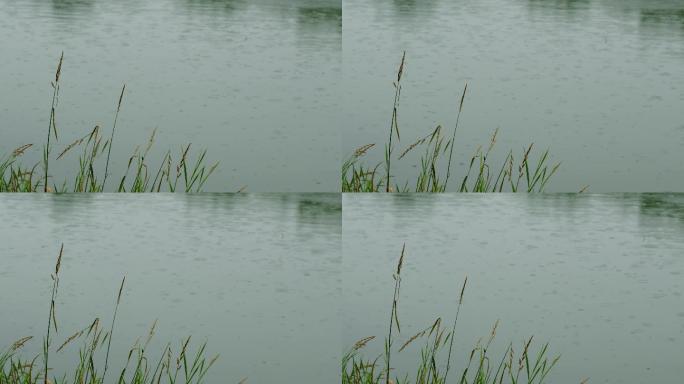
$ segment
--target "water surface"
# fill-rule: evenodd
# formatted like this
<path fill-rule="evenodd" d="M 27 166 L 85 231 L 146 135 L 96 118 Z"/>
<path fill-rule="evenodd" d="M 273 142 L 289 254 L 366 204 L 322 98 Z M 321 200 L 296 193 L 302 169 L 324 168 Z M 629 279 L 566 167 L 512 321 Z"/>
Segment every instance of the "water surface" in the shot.
<path fill-rule="evenodd" d="M 156 341 L 150 351 L 159 350 L 170 340 L 177 353 L 181 338 L 191 335 L 196 343 L 208 341 L 208 354 L 220 353 L 220 358 L 209 373 L 208 381 L 235 383 L 245 377 L 252 383 L 295 382 L 308 383 L 335 382 L 339 371 L 340 344 L 338 312 L 339 286 L 341 219 L 339 195 L 279 194 L 182 196 L 173 194 L 125 196 L 101 195 L 16 196 L 7 194 L 0 199 L 0 241 L 2 245 L 0 277 L 1 307 L 0 348 L 4 349 L 20 337 L 30 335 L 35 337 L 26 347 L 26 358 L 39 353 L 49 307 L 51 278 L 60 244 L 64 244 L 57 312 L 59 331 L 54 344 L 59 345 L 71 334 L 91 323 L 98 316 L 108 328 L 121 278 L 126 275 L 126 284 L 117 320 L 111 358 L 114 368 L 126 359 L 128 349 L 138 337 L 145 338 L 153 321 L 158 318 Z M 50 358 L 58 372 L 72 366 L 77 358 L 77 344 Z"/>
<path fill-rule="evenodd" d="M 367 352 L 380 354 L 391 308 L 395 269 L 403 242 L 406 246 L 398 313 L 402 329 L 398 345 L 416 332 L 430 325 L 440 315 L 449 324 L 453 319 L 463 279 L 469 278 L 457 329 L 455 360 L 458 376 L 476 339 L 488 336 L 494 321 L 500 320 L 493 356 L 498 358 L 508 342 L 513 342 L 518 352 L 524 339 L 533 335 L 537 343 L 550 342 L 550 354 L 563 355 L 548 381 L 555 383 L 577 383 L 588 376 L 591 383 L 678 382 L 681 376 L 681 352 L 684 344 L 684 195 L 545 195 L 541 196 L 415 195 L 379 196 L 344 194 L 343 199 L 343 340 L 347 348 L 362 337 L 374 335 L 379 337 Z M 414 348 L 393 355 L 399 376 L 417 366 L 419 352 Z"/>
<path fill-rule="evenodd" d="M 457 138 L 457 176 L 463 176 L 465 165 L 478 145 L 487 145 L 494 130 L 500 127 L 496 155 L 491 158 L 495 164 L 512 148 L 520 159 L 523 147 L 533 142 L 539 151 L 550 147 L 553 160 L 563 162 L 558 174 L 548 187 L 549 191 L 576 192 L 588 184 L 593 192 L 639 192 L 684 191 L 684 172 L 681 149 L 684 144 L 684 125 L 681 112 L 684 101 L 684 5 L 680 0 L 380 0 L 376 1 L 346 0 L 343 4 L 344 154 L 351 154 L 354 148 L 369 143 L 380 145 L 368 162 L 383 161 L 382 143 L 386 142 L 394 90 L 392 86 L 403 50 L 407 55 L 399 120 L 403 149 L 439 124 L 451 129 L 455 123 L 459 100 L 465 81 L 470 85 Z M 401 184 L 417 171 L 410 166 L 419 162 L 415 156 L 394 169 Z"/>
<path fill-rule="evenodd" d="M 152 158 L 159 158 L 167 150 L 177 151 L 181 144 L 193 143 L 194 148 L 208 148 L 209 160 L 221 162 L 217 173 L 208 183 L 207 190 L 220 192 L 235 191 L 244 186 L 254 192 L 334 192 L 339 190 L 337 172 L 340 163 L 337 118 L 341 61 L 341 0 L 183 0 L 119 1 L 83 0 L 75 1 L 1 0 L 0 5 L 0 33 L 3 37 L 0 80 L 0 155 L 28 142 L 37 145 L 27 156 L 27 163 L 40 161 L 48 123 L 52 90 L 50 86 L 60 54 L 64 51 L 61 96 L 56 116 L 61 139 L 54 154 L 99 123 L 109 136 L 117 101 L 123 82 L 128 86 L 118 124 L 113 155 L 114 176 L 120 176 L 136 145 L 144 145 L 154 128 L 158 130 Z M 79 163 L 74 156 L 52 166 L 58 184 Z"/>

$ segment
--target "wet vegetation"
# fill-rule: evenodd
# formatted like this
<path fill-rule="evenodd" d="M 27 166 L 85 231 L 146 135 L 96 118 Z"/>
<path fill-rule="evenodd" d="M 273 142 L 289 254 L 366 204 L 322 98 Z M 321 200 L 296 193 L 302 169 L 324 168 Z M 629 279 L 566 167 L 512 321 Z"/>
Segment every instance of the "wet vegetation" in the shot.
<path fill-rule="evenodd" d="M 395 271 L 393 275 L 395 283 L 387 334 L 384 341 L 384 355 L 371 358 L 364 357 L 362 353 L 367 344 L 375 340 L 374 336 L 366 337 L 356 342 L 343 356 L 341 366 L 342 384 L 444 384 L 450 378 L 450 382 L 464 384 L 492 384 L 545 383 L 552 369 L 561 357 L 548 358 L 548 344 L 544 344 L 535 352 L 532 345 L 532 336 L 523 344 L 521 353 L 517 356 L 512 343 L 499 355 L 494 357 L 490 347 L 496 335 L 498 320 L 494 325 L 489 336 L 475 345 L 470 351 L 469 358 L 462 372 L 453 372 L 451 364 L 455 343 L 457 321 L 462 306 L 467 282 L 467 277 L 461 288 L 453 324 L 445 324 L 440 316 L 429 326 L 407 338 L 403 338 L 397 310 L 398 306 L 405 251 L 404 245 Z M 397 353 L 402 353 L 409 345 L 422 342 L 423 345 L 417 358 L 415 367 L 401 367 L 402 372 L 411 368 L 415 376 L 409 378 L 409 374 L 399 377 L 392 364 L 392 357 Z"/>
<path fill-rule="evenodd" d="M 395 91 L 387 142 L 384 147 L 384 162 L 368 165 L 362 161 L 365 155 L 376 147 L 374 143 L 364 145 L 356 149 L 343 163 L 341 173 L 342 192 L 446 192 L 452 175 L 452 164 L 457 130 L 468 87 L 465 85 L 459 102 L 455 125 L 452 131 L 448 132 L 440 125 L 402 149 L 398 147 L 401 140 L 398 118 L 398 110 L 401 93 L 401 82 L 404 72 L 406 54 L 403 54 L 394 83 Z M 543 192 L 549 181 L 559 167 L 561 163 L 549 164 L 549 150 L 544 151 L 533 160 L 533 143 L 524 148 L 519 159 L 511 149 L 499 166 L 490 163 L 490 153 L 495 147 L 498 130 L 495 130 L 486 149 L 479 147 L 472 156 L 465 174 L 456 187 L 458 192 Z M 414 151 L 422 151 L 415 178 L 415 184 L 409 185 L 409 181 L 398 182 L 393 172 L 397 164 L 409 153 Z"/>
<path fill-rule="evenodd" d="M 21 162 L 23 155 L 34 147 L 33 143 L 23 145 L 4 156 L 0 155 L 0 192 L 102 192 L 106 191 L 129 192 L 154 192 L 169 191 L 200 192 L 219 163 L 208 165 L 206 159 L 206 149 L 193 154 L 190 143 L 182 147 L 175 155 L 169 150 L 162 157 L 157 166 L 151 164 L 148 155 L 154 141 L 156 130 L 152 134 L 146 144 L 135 148 L 127 163 L 127 168 L 115 178 L 110 169 L 111 151 L 114 143 L 118 117 L 124 100 L 125 84 L 121 89 L 110 133 L 106 137 L 101 126 L 97 125 L 89 132 L 66 145 L 60 147 L 57 113 L 59 97 L 61 71 L 64 57 L 62 53 L 57 67 L 52 85 L 52 100 L 45 143 L 42 149 L 42 162 L 30 165 L 26 165 Z M 49 172 L 55 161 L 65 161 L 66 155 L 73 152 L 77 153 L 78 161 L 72 167 L 72 177 L 60 180 Z"/>
<path fill-rule="evenodd" d="M 119 356 L 125 361 L 119 361 L 121 368 L 115 371 L 110 364 L 111 345 L 115 329 L 116 316 L 121 302 L 125 279 L 121 282 L 109 330 L 105 329 L 99 317 L 93 320 L 89 325 L 65 338 L 58 340 L 58 324 L 56 312 L 56 298 L 58 293 L 61 263 L 64 247 L 61 246 L 54 271 L 51 275 L 52 287 L 47 326 L 42 342 L 43 350 L 42 355 L 24 359 L 21 355 L 22 348 L 33 340 L 32 336 L 20 338 L 4 351 L 0 351 L 0 384 L 97 384 L 107 382 L 123 384 L 182 383 L 203 383 L 207 372 L 217 359 L 218 355 L 208 358 L 206 354 L 206 342 L 194 348 L 189 337 L 183 340 L 177 350 L 168 343 L 161 353 L 155 353 L 155 357 L 151 356 L 148 347 L 156 329 L 156 320 L 152 325 L 147 336 L 136 341 L 125 356 Z M 55 373 L 50 365 L 51 359 L 55 354 L 66 353 L 72 344 L 79 344 L 78 353 L 74 358 L 74 364 L 69 372 L 60 367 L 61 375 Z M 111 358 L 116 358 L 112 352 Z"/>

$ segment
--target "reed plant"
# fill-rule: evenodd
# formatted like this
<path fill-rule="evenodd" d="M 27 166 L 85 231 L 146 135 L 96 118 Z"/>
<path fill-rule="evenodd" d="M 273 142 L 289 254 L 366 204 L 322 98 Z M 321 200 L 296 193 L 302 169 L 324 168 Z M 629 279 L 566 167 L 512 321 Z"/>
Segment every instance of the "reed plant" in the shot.
<path fill-rule="evenodd" d="M 110 351 L 117 314 L 123 293 L 125 278 L 121 282 L 109 331 L 104 329 L 99 318 L 95 319 L 84 328 L 66 337 L 64 341 L 55 348 L 54 341 L 58 334 L 58 325 L 56 311 L 56 298 L 58 293 L 60 272 L 64 245 L 61 246 L 53 274 L 51 274 L 52 286 L 47 328 L 43 341 L 42 362 L 38 356 L 28 359 L 20 356 L 23 347 L 34 338 L 30 336 L 20 338 L 4 351 L 0 352 L 0 384 L 105 384 L 109 366 Z M 191 337 L 182 339 L 177 354 L 168 342 L 156 358 L 150 355 L 148 348 L 156 329 L 155 320 L 144 340 L 138 339 L 129 350 L 122 365 L 115 376 L 107 382 L 122 384 L 146 384 L 173 383 L 197 384 L 205 382 L 207 372 L 219 357 L 206 358 L 206 341 L 195 348 L 191 347 Z M 49 364 L 51 356 L 64 352 L 68 346 L 80 342 L 78 354 L 70 371 L 65 370 L 60 377 L 53 373 Z"/>
<path fill-rule="evenodd" d="M 0 159 L 0 192 L 5 192 L 9 191 L 18 192 L 29 192 L 38 191 L 41 185 L 40 176 L 36 177 L 36 171 L 38 163 L 31 167 L 24 167 L 17 161 L 24 153 L 28 149 L 32 147 L 32 144 L 27 144 L 13 150 L 10 154 Z"/>
<path fill-rule="evenodd" d="M 119 95 L 110 134 L 104 138 L 101 126 L 97 125 L 86 134 L 63 147 L 57 156 L 53 156 L 55 148 L 59 143 L 56 113 L 59 100 L 60 83 L 64 55 L 61 54 L 52 85 L 52 98 L 46 142 L 43 148 L 42 162 L 31 166 L 21 164 L 22 156 L 33 147 L 33 143 L 22 145 L 0 159 L 0 192 L 105 192 L 110 174 L 111 154 L 119 115 L 123 104 L 126 85 L 124 84 Z M 148 156 L 156 134 L 155 128 L 146 145 L 137 147 L 127 161 L 128 166 L 116 185 L 108 190 L 119 192 L 156 192 L 167 191 L 200 192 L 217 167 L 219 163 L 207 164 L 207 150 L 202 150 L 196 153 L 191 150 L 191 144 L 181 146 L 178 152 L 167 151 L 162 157 L 158 166 L 152 166 Z M 51 166 L 56 161 L 65 161 L 69 153 L 79 151 L 78 164 L 72 168 L 73 175 L 59 182 L 50 173 Z"/>
<path fill-rule="evenodd" d="M 384 162 L 369 166 L 363 163 L 363 159 L 371 149 L 375 148 L 375 143 L 367 144 L 356 149 L 342 164 L 341 175 L 342 192 L 446 192 L 452 175 L 453 155 L 459 123 L 468 87 L 466 83 L 461 94 L 455 124 L 451 132 L 444 132 L 443 126 L 439 125 L 407 146 L 397 155 L 396 147 L 401 141 L 398 113 L 407 54 L 403 53 L 394 83 L 394 97 L 387 142 L 384 153 Z M 469 166 L 458 187 L 458 192 L 543 192 L 549 181 L 559 167 L 561 163 L 549 164 L 549 149 L 542 152 L 536 160 L 532 159 L 533 144 L 524 148 L 519 159 L 510 150 L 500 166 L 491 165 L 490 154 L 496 142 L 498 128 L 492 136 L 488 148 L 478 147 L 471 159 Z M 400 184 L 392 172 L 398 162 L 410 153 L 422 149 L 414 186 L 407 180 Z M 380 166 L 384 166 L 384 172 L 379 172 Z"/>
<path fill-rule="evenodd" d="M 466 277 L 461 288 L 454 319 L 450 327 L 443 324 L 443 319 L 439 317 L 427 327 L 410 336 L 397 349 L 395 344 L 402 333 L 397 309 L 399 301 L 402 269 L 405 257 L 405 244 L 393 275 L 395 283 L 387 334 L 384 343 L 384 354 L 368 359 L 362 353 L 367 345 L 374 340 L 375 336 L 366 337 L 356 342 L 343 356 L 341 363 L 341 374 L 342 384 L 445 384 L 449 382 L 463 384 L 540 384 L 545 383 L 551 370 L 559 360 L 560 356 L 548 358 L 548 343 L 533 351 L 531 337 L 524 342 L 520 354 L 516 354 L 512 343 L 505 348 L 499 357 L 494 357 L 490 347 L 496 335 L 498 321 L 496 321 L 487 339 L 480 339 L 470 351 L 469 358 L 459 376 L 449 375 L 452 368 L 452 355 L 458 319 L 463 302 L 467 281 Z M 395 373 L 391 358 L 397 353 L 402 353 L 408 346 L 418 342 L 423 342 L 411 378 L 407 372 L 402 378 Z"/>

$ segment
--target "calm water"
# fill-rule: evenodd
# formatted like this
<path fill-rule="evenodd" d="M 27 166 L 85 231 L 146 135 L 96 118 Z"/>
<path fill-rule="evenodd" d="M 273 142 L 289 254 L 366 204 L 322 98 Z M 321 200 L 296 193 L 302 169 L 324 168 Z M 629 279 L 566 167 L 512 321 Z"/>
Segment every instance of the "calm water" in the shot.
<path fill-rule="evenodd" d="M 404 241 L 407 249 L 403 270 L 399 314 L 404 340 L 440 316 L 452 321 L 463 278 L 468 275 L 468 285 L 458 327 L 456 362 L 459 368 L 477 339 L 488 336 L 494 321 L 500 319 L 495 350 L 500 351 L 512 340 L 521 351 L 520 343 L 532 334 L 539 343 L 550 341 L 551 353 L 561 353 L 562 357 L 550 381 L 556 383 L 576 383 L 589 376 L 592 383 L 679 382 L 681 377 L 681 353 L 684 343 L 684 195 L 634 195 L 475 196 L 451 195 L 436 196 L 422 195 L 385 196 L 343 195 L 343 336 L 347 348 L 363 336 L 385 336 L 391 303 L 393 284 L 392 276 Z M 398 366 L 415 366 L 419 356 L 416 349 L 395 354 Z M 382 341 L 375 341 L 375 352 L 382 353 Z"/>
<path fill-rule="evenodd" d="M 470 84 L 458 135 L 459 163 L 464 163 L 479 145 L 486 145 L 493 131 L 499 127 L 498 158 L 513 148 L 519 156 L 523 146 L 533 141 L 539 150 L 550 147 L 554 160 L 563 162 L 560 172 L 548 189 L 552 191 L 573 192 L 588 184 L 593 192 L 656 191 L 684 191 L 684 177 L 681 148 L 684 143 L 684 124 L 681 111 L 684 101 L 684 4 L 681 0 L 398 0 L 344 0 L 343 5 L 343 60 L 345 132 L 343 138 L 343 152 L 348 155 L 357 147 L 367 143 L 386 143 L 394 88 L 392 84 L 403 50 L 408 52 L 399 117 L 403 148 L 439 124 L 452 128 L 455 121 L 458 101 L 465 80 Z M 401 168 L 395 168 L 398 179 L 405 179 L 416 171 L 409 166 L 418 160 L 411 159 Z M 379 148 L 370 160 L 382 161 L 383 151 Z"/>
<path fill-rule="evenodd" d="M 2 36 L 0 74 L 0 155 L 26 143 L 36 143 L 36 149 L 27 155 L 29 163 L 40 160 L 49 114 L 52 81 L 60 52 L 64 51 L 61 96 L 56 118 L 61 135 L 55 153 L 99 124 L 109 133 L 122 83 L 127 83 L 127 91 L 118 123 L 113 156 L 114 176 L 119 176 L 136 145 L 145 144 L 153 129 L 158 128 L 154 156 L 159 157 L 167 150 L 191 142 L 195 148 L 208 148 L 210 160 L 220 161 L 219 171 L 207 185 L 208 191 L 234 191 L 245 185 L 252 192 L 309 191 L 335 192 L 339 190 L 340 141 L 338 112 L 341 65 L 341 0 L 160 0 L 140 1 L 56 0 L 0 0 L 0 32 Z M 72 157 L 54 165 L 55 176 L 60 180 L 79 163 Z"/>
<path fill-rule="evenodd" d="M 209 352 L 222 354 L 210 373 L 209 382 L 235 383 L 247 376 L 250 383 L 307 383 L 334 382 L 338 376 L 340 353 L 340 326 L 337 303 L 340 295 L 339 285 L 341 220 L 340 195 L 268 195 L 145 196 L 85 195 L 55 196 L 3 196 L 0 200 L 0 235 L 2 266 L 0 270 L 0 292 L 12 292 L 0 295 L 1 308 L 0 348 L 4 348 L 23 335 L 35 335 L 26 352 L 39 353 L 49 306 L 50 279 L 60 244 L 64 243 L 57 317 L 60 331 L 56 344 L 97 317 L 109 324 L 121 278 L 126 275 L 126 286 L 117 320 L 112 361 L 125 361 L 127 350 L 137 337 L 145 337 L 152 322 L 159 318 L 155 345 L 160 351 L 166 341 L 176 342 L 190 334 L 197 343 L 207 339 Z M 53 359 L 57 367 L 72 366 L 77 353 L 75 346 Z"/>

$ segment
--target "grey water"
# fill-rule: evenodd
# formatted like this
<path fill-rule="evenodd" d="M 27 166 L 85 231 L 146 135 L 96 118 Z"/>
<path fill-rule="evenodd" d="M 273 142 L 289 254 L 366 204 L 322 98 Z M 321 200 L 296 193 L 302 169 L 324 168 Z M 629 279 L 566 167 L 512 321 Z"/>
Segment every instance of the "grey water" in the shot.
<path fill-rule="evenodd" d="M 23 356 L 30 358 L 40 353 L 49 308 L 52 273 L 60 246 L 64 244 L 56 313 L 59 332 L 53 340 L 56 347 L 74 332 L 87 326 L 97 317 L 109 328 L 121 279 L 126 277 L 110 358 L 111 369 L 120 368 L 137 337 L 144 340 L 153 322 L 158 319 L 155 337 L 148 351 L 160 351 L 169 341 L 177 354 L 184 337 L 191 336 L 195 346 L 206 340 L 208 355 L 221 354 L 207 376 L 208 382 L 236 383 L 245 378 L 251 383 L 288 382 L 333 382 L 338 377 L 340 356 L 340 326 L 337 305 L 340 293 L 339 281 L 341 228 L 340 194 L 173 195 L 169 194 L 126 196 L 106 194 L 102 195 L 5 195 L 0 200 L 0 236 L 2 267 L 0 271 L 0 351 L 21 337 L 31 335 L 35 337 L 24 347 Z M 55 372 L 72 372 L 78 358 L 78 344 L 73 344 L 50 358 Z"/>
<path fill-rule="evenodd" d="M 456 331 L 455 377 L 459 376 L 471 350 L 479 338 L 487 338 L 495 321 L 500 320 L 495 342 L 489 351 L 497 362 L 510 341 L 519 354 L 524 340 L 533 335 L 537 347 L 548 341 L 550 357 L 562 355 L 548 382 L 577 383 L 586 378 L 592 383 L 678 382 L 681 376 L 680 356 L 684 340 L 684 195 L 671 194 L 543 195 L 532 196 L 506 195 L 412 195 L 378 196 L 344 194 L 343 199 L 343 338 L 346 349 L 365 336 L 377 336 L 365 353 L 371 358 L 382 354 L 392 302 L 394 283 L 393 277 L 403 244 L 406 245 L 398 309 L 401 331 L 396 346 L 440 317 L 449 325 L 453 320 L 462 284 L 467 275 L 468 281 Z M 399 378 L 416 366 L 420 357 L 415 343 L 413 348 L 392 354 Z"/>
<path fill-rule="evenodd" d="M 407 51 L 398 121 L 401 134 L 400 150 L 441 124 L 446 129 L 453 129 L 463 86 L 467 80 L 468 89 L 456 139 L 457 178 L 463 176 L 471 155 L 479 145 L 487 146 L 494 129 L 501 129 L 491 162 L 496 165 L 510 149 L 520 160 L 524 146 L 533 143 L 538 152 L 549 147 L 553 162 L 563 162 L 547 191 L 576 192 L 588 184 L 592 192 L 675 192 L 684 190 L 681 147 L 684 143 L 684 126 L 682 111 L 684 100 L 684 5 L 680 0 L 380 0 L 376 1 L 347 0 L 343 1 L 343 79 L 344 116 L 343 153 L 347 157 L 356 148 L 372 142 L 378 145 L 366 160 L 372 165 L 385 159 L 382 146 L 387 140 L 396 75 L 403 51 Z M 416 173 L 417 153 L 413 157 L 392 163 L 399 185 Z"/>
<path fill-rule="evenodd" d="M 192 149 L 208 149 L 208 162 L 219 161 L 217 172 L 207 183 L 206 190 L 219 192 L 236 191 L 244 187 L 253 192 L 339 192 L 340 137 L 337 117 L 341 68 L 341 0 L 153 0 L 149 1 L 55 0 L 1 0 L 0 5 L 0 153 L 2 157 L 22 144 L 35 144 L 23 160 L 29 166 L 41 160 L 50 113 L 51 87 L 60 54 L 64 52 L 57 120 L 60 141 L 54 146 L 55 154 L 99 124 L 108 138 L 123 83 L 127 84 L 112 153 L 112 177 L 122 177 L 129 157 L 138 145 L 144 146 L 156 127 L 156 141 L 148 160 L 159 163 L 168 149 L 178 158 L 181 146 L 192 142 Z M 50 166 L 57 185 L 79 164 L 73 155 Z"/>

